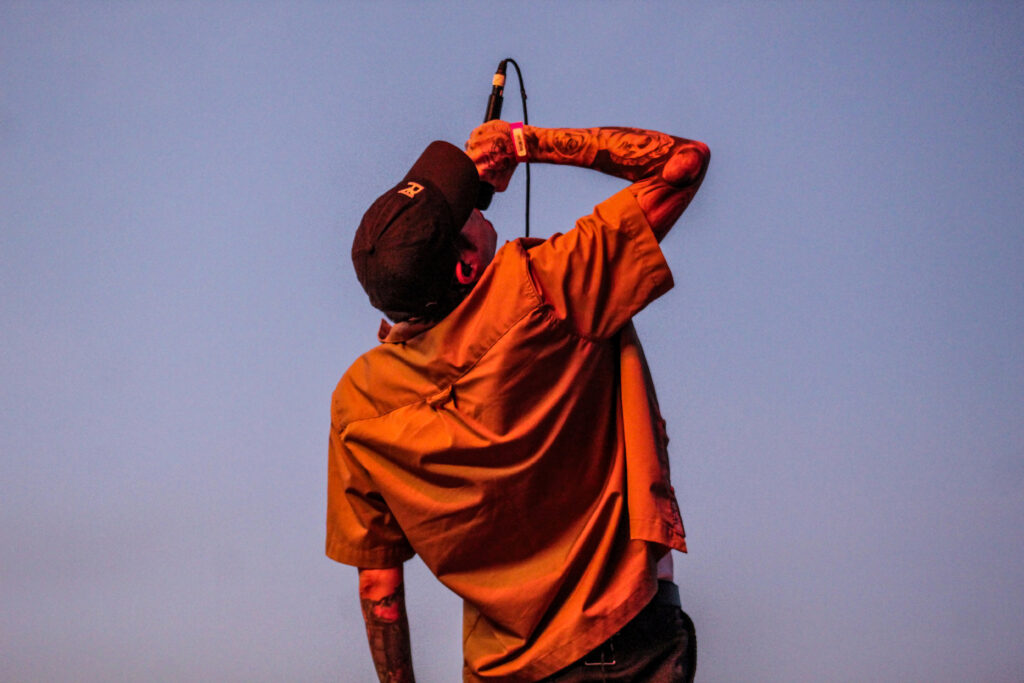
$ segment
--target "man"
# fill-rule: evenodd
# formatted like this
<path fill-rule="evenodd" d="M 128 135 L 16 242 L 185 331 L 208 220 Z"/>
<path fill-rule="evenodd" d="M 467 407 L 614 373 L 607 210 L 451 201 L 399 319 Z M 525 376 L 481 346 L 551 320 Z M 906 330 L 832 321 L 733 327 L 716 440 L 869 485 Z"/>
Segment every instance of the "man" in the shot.
<path fill-rule="evenodd" d="M 670 548 L 685 551 L 683 528 L 668 475 L 667 438 L 631 317 L 673 285 L 658 245 L 699 189 L 710 157 L 705 144 L 650 131 L 620 128 L 566 129 L 521 128 L 526 155 L 517 159 L 509 124 L 494 120 L 474 130 L 463 153 L 447 143 L 432 142 L 402 181 L 370 206 L 356 234 L 351 255 L 359 278 L 372 303 L 395 323 L 382 322 L 379 346 L 360 357 L 345 374 L 333 395 L 328 477 L 327 555 L 359 568 L 359 592 L 372 654 L 380 681 L 413 681 L 401 564 L 417 553 L 439 580 L 464 599 L 464 680 L 469 681 L 691 681 L 696 662 L 695 637 L 671 580 Z M 495 252 L 495 230 L 474 206 L 481 179 L 504 191 L 519 160 L 588 167 L 632 182 L 565 233 L 543 240 L 515 240 Z"/>

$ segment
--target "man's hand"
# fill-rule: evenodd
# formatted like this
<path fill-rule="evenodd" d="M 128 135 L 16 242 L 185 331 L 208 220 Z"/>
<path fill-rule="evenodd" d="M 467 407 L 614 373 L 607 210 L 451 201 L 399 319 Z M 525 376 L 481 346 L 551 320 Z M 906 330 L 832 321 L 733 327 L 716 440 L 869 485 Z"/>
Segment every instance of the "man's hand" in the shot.
<path fill-rule="evenodd" d="M 386 569 L 359 569 L 359 596 L 371 653 L 380 683 L 414 683 L 411 654 L 409 627 L 404 601 L 403 568 L 399 567 Z"/>
<path fill-rule="evenodd" d="M 495 191 L 501 192 L 506 189 L 517 165 L 509 124 L 500 120 L 493 120 L 478 127 L 472 132 L 466 144 L 466 152 L 476 165 L 481 180 L 494 186 Z"/>

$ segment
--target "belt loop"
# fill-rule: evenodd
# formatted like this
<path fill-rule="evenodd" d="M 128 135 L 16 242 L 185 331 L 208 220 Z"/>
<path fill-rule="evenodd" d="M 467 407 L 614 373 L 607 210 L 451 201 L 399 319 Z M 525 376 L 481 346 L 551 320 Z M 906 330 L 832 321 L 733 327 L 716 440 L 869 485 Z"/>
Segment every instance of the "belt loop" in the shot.
<path fill-rule="evenodd" d="M 583 658 L 583 665 L 586 667 L 601 667 L 614 666 L 617 662 L 614 643 L 615 639 L 618 634 L 615 634 L 595 650 L 590 653 Z"/>

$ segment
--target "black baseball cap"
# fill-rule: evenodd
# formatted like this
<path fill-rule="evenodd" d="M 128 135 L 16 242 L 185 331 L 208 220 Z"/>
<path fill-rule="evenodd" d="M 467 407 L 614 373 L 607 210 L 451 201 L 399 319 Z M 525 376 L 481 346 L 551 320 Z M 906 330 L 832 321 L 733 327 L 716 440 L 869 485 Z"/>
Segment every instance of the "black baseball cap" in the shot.
<path fill-rule="evenodd" d="M 359 281 L 370 298 L 371 304 L 396 322 L 413 318 L 440 319 L 456 306 L 462 297 L 454 282 L 455 267 L 458 261 L 457 238 L 476 204 L 480 183 L 475 165 L 463 151 L 448 142 L 434 141 L 423 152 L 402 181 L 379 197 L 364 215 L 355 235 L 352 247 L 352 259 Z"/>

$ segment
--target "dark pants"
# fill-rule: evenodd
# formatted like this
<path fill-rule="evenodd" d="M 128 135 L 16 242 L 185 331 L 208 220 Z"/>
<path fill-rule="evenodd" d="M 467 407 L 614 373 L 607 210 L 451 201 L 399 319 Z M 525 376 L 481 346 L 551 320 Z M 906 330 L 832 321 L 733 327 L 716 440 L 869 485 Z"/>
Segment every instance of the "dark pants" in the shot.
<path fill-rule="evenodd" d="M 543 683 L 615 682 L 620 683 L 680 683 L 693 681 L 696 667 L 696 637 L 693 622 L 679 606 L 678 592 L 674 584 L 660 581 L 659 595 L 621 630 L 600 646 L 581 659 L 547 678 L 543 679 Z"/>

